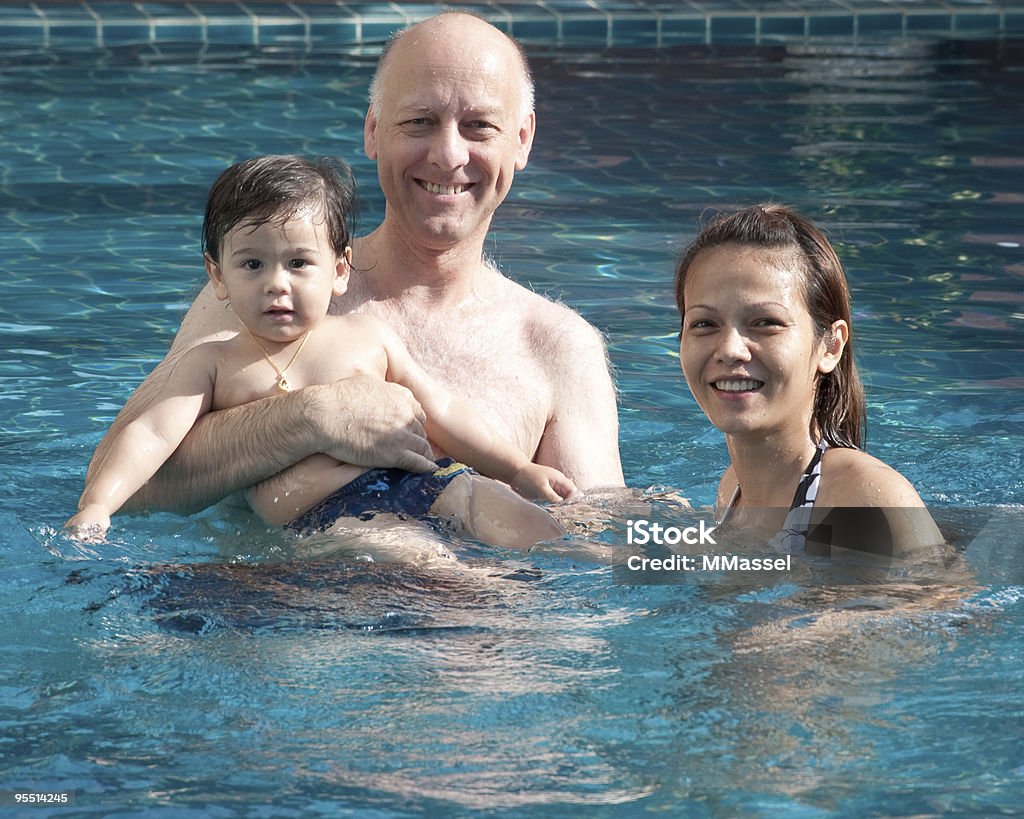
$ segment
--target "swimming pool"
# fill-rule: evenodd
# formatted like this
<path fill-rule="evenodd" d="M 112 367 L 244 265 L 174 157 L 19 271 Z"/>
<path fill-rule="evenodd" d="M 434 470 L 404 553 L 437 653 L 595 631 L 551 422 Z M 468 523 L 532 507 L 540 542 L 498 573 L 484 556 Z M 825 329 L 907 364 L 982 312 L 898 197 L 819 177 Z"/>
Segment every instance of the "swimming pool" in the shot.
<path fill-rule="evenodd" d="M 1021 361 L 1024 153 L 1018 138 L 1024 106 L 1024 46 L 1016 40 L 842 44 L 531 47 L 540 123 L 533 157 L 498 216 L 488 251 L 509 274 L 576 307 L 607 334 L 620 389 L 624 472 L 666 521 L 682 516 L 672 490 L 707 505 L 725 450 L 689 398 L 676 361 L 671 279 L 673 255 L 705 209 L 771 198 L 792 203 L 829 226 L 852 277 L 861 363 L 870 396 L 869 449 L 905 472 L 928 502 L 970 531 L 960 544 L 975 585 L 908 578 L 870 586 L 834 576 L 826 564 L 804 561 L 791 575 L 758 579 L 712 572 L 676 585 L 615 585 L 609 568 L 552 552 L 526 557 L 454 542 L 468 572 L 353 563 L 320 544 L 301 548 L 221 507 L 186 520 L 167 515 L 121 520 L 111 543 L 84 549 L 53 534 L 76 500 L 88 456 L 124 399 L 164 352 L 200 278 L 199 229 L 206 188 L 227 162 L 260 152 L 336 153 L 353 164 L 364 194 L 363 227 L 377 222 L 383 206 L 361 147 L 361 118 L 373 54 L 322 47 L 171 45 L 8 50 L 0 59 L 5 146 L 0 152 L 5 330 L 2 461 L 0 787 L 74 791 L 75 808 L 54 808 L 51 815 L 372 815 L 681 816 L 988 815 L 1017 811 L 1024 800 L 1021 518 L 1024 437 Z M 621 539 L 632 508 L 610 507 L 602 543 Z M 533 583 L 504 577 L 519 567 L 541 570 Z"/>

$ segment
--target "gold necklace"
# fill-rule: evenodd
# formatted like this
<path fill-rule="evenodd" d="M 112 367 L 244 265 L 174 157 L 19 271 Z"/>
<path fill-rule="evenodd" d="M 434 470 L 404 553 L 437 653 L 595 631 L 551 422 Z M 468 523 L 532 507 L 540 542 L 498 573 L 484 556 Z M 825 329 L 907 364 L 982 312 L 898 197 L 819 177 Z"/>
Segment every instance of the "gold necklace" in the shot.
<path fill-rule="evenodd" d="M 287 365 L 283 369 L 279 369 L 266 350 L 254 334 L 243 321 L 243 326 L 262 353 L 267 361 L 273 368 L 279 377 L 276 386 L 277 390 L 283 393 L 289 392 L 293 389 L 288 381 L 285 374 L 295 362 L 306 343 L 312 331 L 312 328 L 308 329 L 303 336 L 301 340 L 298 348 Z"/>

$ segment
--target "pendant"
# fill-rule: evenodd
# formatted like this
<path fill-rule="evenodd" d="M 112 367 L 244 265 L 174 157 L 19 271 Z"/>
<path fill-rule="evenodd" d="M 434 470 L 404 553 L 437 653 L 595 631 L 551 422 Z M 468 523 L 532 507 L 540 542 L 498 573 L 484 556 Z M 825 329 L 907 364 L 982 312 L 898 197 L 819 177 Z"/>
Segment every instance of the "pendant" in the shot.
<path fill-rule="evenodd" d="M 284 375 L 281 375 L 276 385 L 277 390 L 283 393 L 291 392 L 292 388 L 290 384 Z"/>

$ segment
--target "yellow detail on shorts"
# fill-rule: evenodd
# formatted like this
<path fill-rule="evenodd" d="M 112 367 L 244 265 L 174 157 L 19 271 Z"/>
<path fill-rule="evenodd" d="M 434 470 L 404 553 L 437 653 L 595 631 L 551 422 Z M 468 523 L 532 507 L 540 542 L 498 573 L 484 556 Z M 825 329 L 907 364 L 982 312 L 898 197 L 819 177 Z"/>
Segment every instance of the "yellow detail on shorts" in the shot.
<path fill-rule="evenodd" d="M 446 467 L 442 467 L 434 471 L 433 475 L 439 477 L 446 477 L 467 469 L 467 465 L 458 462 L 454 462 Z"/>

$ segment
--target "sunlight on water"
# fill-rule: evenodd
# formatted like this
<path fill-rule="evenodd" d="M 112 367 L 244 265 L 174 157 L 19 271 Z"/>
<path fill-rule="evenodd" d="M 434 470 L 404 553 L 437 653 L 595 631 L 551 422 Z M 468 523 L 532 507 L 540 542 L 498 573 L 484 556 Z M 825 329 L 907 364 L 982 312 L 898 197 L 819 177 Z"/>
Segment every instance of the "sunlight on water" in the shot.
<path fill-rule="evenodd" d="M 556 50 L 535 55 L 539 131 L 530 162 L 497 215 L 487 252 L 507 274 L 573 306 L 605 333 L 620 392 L 621 445 L 629 495 L 597 498 L 571 537 L 526 555 L 436 535 L 440 551 L 406 563 L 374 559 L 363 541 L 296 540 L 225 504 L 187 519 L 168 514 L 118 518 L 107 543 L 73 544 L 55 530 L 74 506 L 92 450 L 127 396 L 162 356 L 203 277 L 198 236 L 207 187 L 227 163 L 258 152 L 335 153 L 351 163 L 363 188 L 363 230 L 380 220 L 384 206 L 362 147 L 361 119 L 372 60 L 342 54 L 236 50 L 226 56 L 131 51 L 0 55 L 0 115 L 9 125 L 0 164 L 8 356 L 3 362 L 2 623 L 0 786 L 75 790 L 77 816 L 167 810 L 178 815 L 297 815 L 577 815 L 810 816 L 1011 814 L 1022 803 L 1019 697 L 1024 576 L 1019 559 L 1024 486 L 1020 349 L 1024 154 L 1018 142 L 1022 49 L 1013 42 L 850 48 L 803 47 Z M 686 526 L 707 515 L 726 456 L 722 438 L 696 410 L 679 372 L 672 262 L 707 210 L 771 199 L 793 203 L 827 225 L 851 273 L 860 363 L 870 394 L 869 448 L 913 480 L 957 550 L 936 568 L 860 568 L 796 555 L 791 572 L 706 572 L 655 584 L 621 584 L 607 561 L 637 517 Z"/>

